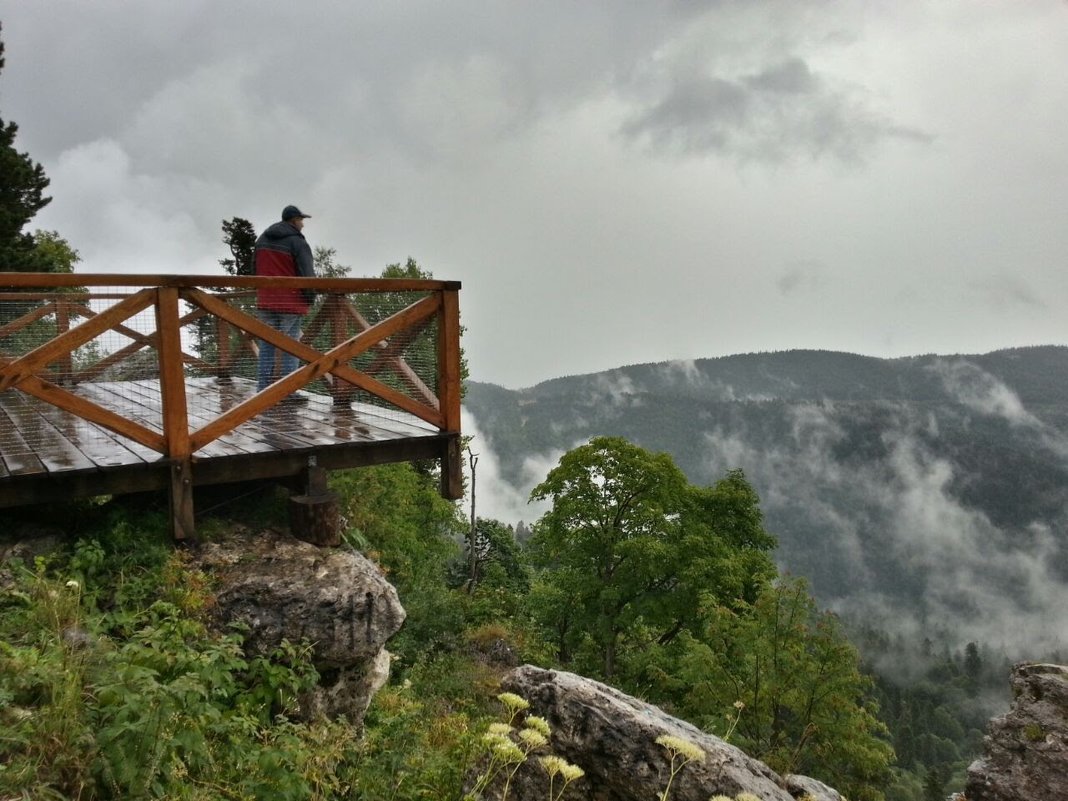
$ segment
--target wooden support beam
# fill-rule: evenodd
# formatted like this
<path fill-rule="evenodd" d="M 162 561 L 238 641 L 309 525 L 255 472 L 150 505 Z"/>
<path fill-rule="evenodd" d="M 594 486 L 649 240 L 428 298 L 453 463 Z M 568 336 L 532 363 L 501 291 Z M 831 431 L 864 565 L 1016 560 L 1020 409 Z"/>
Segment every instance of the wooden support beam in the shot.
<path fill-rule="evenodd" d="M 305 491 L 303 495 L 291 496 L 288 504 L 291 533 L 299 539 L 323 547 L 337 547 L 341 541 L 341 520 L 338 496 L 329 490 L 326 470 L 318 465 L 315 455 L 309 457 L 302 475 Z"/>
<path fill-rule="evenodd" d="M 57 383 L 65 385 L 71 383 L 73 372 L 73 356 L 72 351 L 68 351 L 57 359 L 58 367 Z M 57 335 L 65 334 L 70 328 L 70 322 L 69 305 L 61 299 L 57 299 L 55 304 L 56 310 L 56 321 Z"/>
<path fill-rule="evenodd" d="M 441 461 L 440 474 L 441 478 L 440 495 L 449 500 L 459 500 L 463 498 L 462 454 L 460 436 L 456 436 L 446 443 Z"/>
<path fill-rule="evenodd" d="M 178 290 L 172 287 L 161 287 L 156 305 L 163 429 L 167 455 L 173 460 L 172 465 L 170 496 L 172 531 L 175 540 L 191 539 L 195 536 L 194 526 L 192 464 L 186 394 L 178 311 Z"/>
<path fill-rule="evenodd" d="M 458 291 L 447 289 L 441 291 L 442 301 L 438 332 L 438 386 L 439 408 L 443 418 L 442 431 L 458 435 L 449 440 L 441 461 L 441 493 L 446 499 L 457 500 L 463 497 L 462 466 L 462 455 L 459 433 L 461 429 L 461 406 L 460 341 Z"/>
<path fill-rule="evenodd" d="M 171 462 L 169 494 L 172 534 L 175 541 L 190 541 L 195 539 L 195 526 L 193 496 L 192 461 L 187 458 L 183 460 L 175 460 Z"/>

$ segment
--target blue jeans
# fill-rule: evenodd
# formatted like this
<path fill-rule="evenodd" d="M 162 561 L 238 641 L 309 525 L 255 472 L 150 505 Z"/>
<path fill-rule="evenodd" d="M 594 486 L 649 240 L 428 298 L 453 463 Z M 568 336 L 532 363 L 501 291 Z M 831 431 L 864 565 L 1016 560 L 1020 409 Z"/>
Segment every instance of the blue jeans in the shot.
<path fill-rule="evenodd" d="M 263 340 L 260 340 L 258 379 L 258 391 L 261 391 L 280 377 L 274 375 L 275 351 L 281 352 L 281 376 L 287 375 L 298 368 L 299 362 L 297 357 Z M 259 309 L 258 314 L 260 320 L 293 339 L 299 340 L 302 333 L 300 326 L 302 315 Z"/>

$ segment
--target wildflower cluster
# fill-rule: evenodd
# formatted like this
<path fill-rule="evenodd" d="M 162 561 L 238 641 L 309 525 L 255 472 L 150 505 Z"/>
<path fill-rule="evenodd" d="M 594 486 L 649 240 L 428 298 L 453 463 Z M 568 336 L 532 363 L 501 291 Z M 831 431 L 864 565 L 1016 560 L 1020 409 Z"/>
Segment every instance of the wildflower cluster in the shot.
<path fill-rule="evenodd" d="M 740 720 L 741 715 L 746 705 L 740 700 L 736 700 L 733 705 L 734 713 L 728 715 L 728 727 L 722 738 L 725 742 L 729 742 L 731 737 L 735 730 Z"/>
<path fill-rule="evenodd" d="M 483 736 L 483 742 L 488 751 L 489 761 L 485 770 L 479 777 L 468 799 L 479 799 L 481 793 L 500 775 L 506 775 L 501 797 L 502 801 L 507 799 L 511 783 L 519 768 L 536 751 L 548 747 L 551 730 L 546 719 L 532 715 L 527 715 L 518 729 L 515 725 L 518 716 L 529 708 L 529 702 L 514 693 L 503 693 L 497 696 L 503 705 L 508 716 L 508 722 L 492 722 Z M 549 777 L 549 801 L 559 801 L 568 785 L 584 775 L 583 770 L 558 756 L 549 754 L 539 757 L 539 762 Z"/>
<path fill-rule="evenodd" d="M 667 750 L 670 756 L 670 774 L 667 784 L 659 797 L 659 801 L 667 801 L 672 783 L 677 774 L 688 764 L 695 761 L 704 760 L 705 752 L 697 745 L 687 740 L 671 735 L 664 734 L 657 737 L 655 742 Z"/>

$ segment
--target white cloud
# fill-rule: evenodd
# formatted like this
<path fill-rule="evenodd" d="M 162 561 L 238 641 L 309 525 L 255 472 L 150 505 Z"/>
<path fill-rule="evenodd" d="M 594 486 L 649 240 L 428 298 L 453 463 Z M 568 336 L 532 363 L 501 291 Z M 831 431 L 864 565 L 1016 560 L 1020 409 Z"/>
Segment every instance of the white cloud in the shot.
<path fill-rule="evenodd" d="M 885 455 L 844 462 L 832 456 L 844 441 L 845 433 L 833 418 L 833 406 L 810 404 L 793 410 L 791 444 L 755 452 L 748 444 L 745 432 L 706 432 L 709 471 L 714 475 L 739 466 L 760 491 L 763 507 L 781 521 L 819 532 L 826 546 L 817 560 L 822 568 L 848 571 L 850 587 L 870 587 L 834 603 L 839 611 L 901 633 L 944 631 L 961 643 L 975 641 L 1012 648 L 1017 653 L 1040 654 L 1068 643 L 1068 622 L 1056 612 L 1062 607 L 1063 583 L 1055 571 L 1056 535 L 1041 525 L 1032 525 L 1023 543 L 953 495 L 954 471 L 950 463 L 933 455 L 923 443 L 932 422 L 925 416 L 914 416 L 903 407 L 886 407 L 895 421 L 881 441 Z M 907 575 L 922 598 L 922 614 L 915 616 L 915 602 L 896 603 L 880 588 L 890 566 L 892 574 Z M 825 583 L 817 588 L 822 597 L 835 597 L 838 588 Z M 886 532 L 875 540 L 873 531 Z"/>
<path fill-rule="evenodd" d="M 530 490 L 544 479 L 550 469 L 555 466 L 563 452 L 539 456 L 529 456 L 525 459 L 519 487 L 515 486 L 501 478 L 499 461 L 493 450 L 493 443 L 481 433 L 473 415 L 464 407 L 461 422 L 465 435 L 472 437 L 470 449 L 477 457 L 475 469 L 475 507 L 477 516 L 489 519 L 495 519 L 510 525 L 524 520 L 529 524 L 540 517 L 548 509 L 545 502 L 536 501 L 528 503 Z M 468 483 L 468 494 L 465 500 L 466 514 L 470 517 L 470 467 L 468 455 L 464 455 L 464 473 Z"/>
<path fill-rule="evenodd" d="M 1026 409 L 1016 394 L 1000 380 L 981 369 L 973 363 L 963 359 L 952 360 L 938 359 L 927 368 L 939 376 L 948 394 L 966 406 L 987 415 L 999 416 L 1014 424 L 1044 430 L 1045 426 Z"/>

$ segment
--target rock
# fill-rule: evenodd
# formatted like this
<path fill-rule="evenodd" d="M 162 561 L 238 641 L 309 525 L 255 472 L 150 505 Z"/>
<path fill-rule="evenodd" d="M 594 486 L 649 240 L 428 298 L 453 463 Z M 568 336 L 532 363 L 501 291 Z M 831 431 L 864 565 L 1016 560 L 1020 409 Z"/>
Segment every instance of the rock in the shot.
<path fill-rule="evenodd" d="M 11 537 L 0 541 L 0 563 L 18 561 L 31 568 L 36 557 L 50 554 L 60 549 L 69 539 L 65 532 L 55 526 L 22 524 L 16 530 Z"/>
<path fill-rule="evenodd" d="M 551 752 L 582 768 L 586 775 L 568 788 L 568 798 L 590 801 L 648 801 L 659 796 L 667 782 L 671 765 L 667 750 L 655 741 L 662 735 L 669 735 L 694 743 L 707 754 L 704 759 L 689 763 L 672 781 L 670 797 L 679 801 L 704 801 L 716 794 L 732 797 L 747 791 L 763 801 L 794 801 L 785 781 L 767 766 L 724 741 L 604 684 L 570 673 L 523 665 L 504 676 L 501 687 L 524 698 L 531 704 L 530 713 L 545 718 L 552 729 Z M 536 762 L 528 761 L 516 776 L 510 797 L 522 801 L 546 797 L 545 773 Z M 793 777 L 804 793 L 823 787 L 821 801 L 841 798 L 833 790 L 803 777 Z"/>
<path fill-rule="evenodd" d="M 12 533 L 0 536 L 0 590 L 8 591 L 14 588 L 17 583 L 15 578 L 18 567 L 33 569 L 37 556 L 46 556 L 62 548 L 68 539 L 63 531 L 53 526 L 22 523 Z"/>
<path fill-rule="evenodd" d="M 965 795 L 968 801 L 1041 801 L 1068 798 L 1068 667 L 1049 664 L 1020 663 L 1014 667 L 1011 678 L 1014 701 L 1008 713 L 991 721 L 984 742 L 984 756 L 969 767 Z"/>
<path fill-rule="evenodd" d="M 322 672 L 319 687 L 300 702 L 305 718 L 325 717 L 335 718 L 342 712 L 350 722 L 360 722 L 373 696 L 389 680 L 390 654 L 383 648 L 372 662 L 359 668 L 345 668 Z"/>
<path fill-rule="evenodd" d="M 406 619 L 396 593 L 376 565 L 355 551 L 321 548 L 272 531 L 256 532 L 237 530 L 224 541 L 204 543 L 194 556 L 196 565 L 214 576 L 218 585 L 214 615 L 218 627 L 225 630 L 232 622 L 247 625 L 245 648 L 250 654 L 269 655 L 285 639 L 292 643 L 308 642 L 312 648 L 312 661 L 322 678 L 321 685 L 300 703 L 303 715 L 344 716 L 355 723 L 360 721 L 372 696 L 388 677 L 388 654 L 383 647 Z"/>
<path fill-rule="evenodd" d="M 847 801 L 844 797 L 834 789 L 815 779 L 804 776 L 790 774 L 783 776 L 786 788 L 794 798 L 815 801 Z"/>

